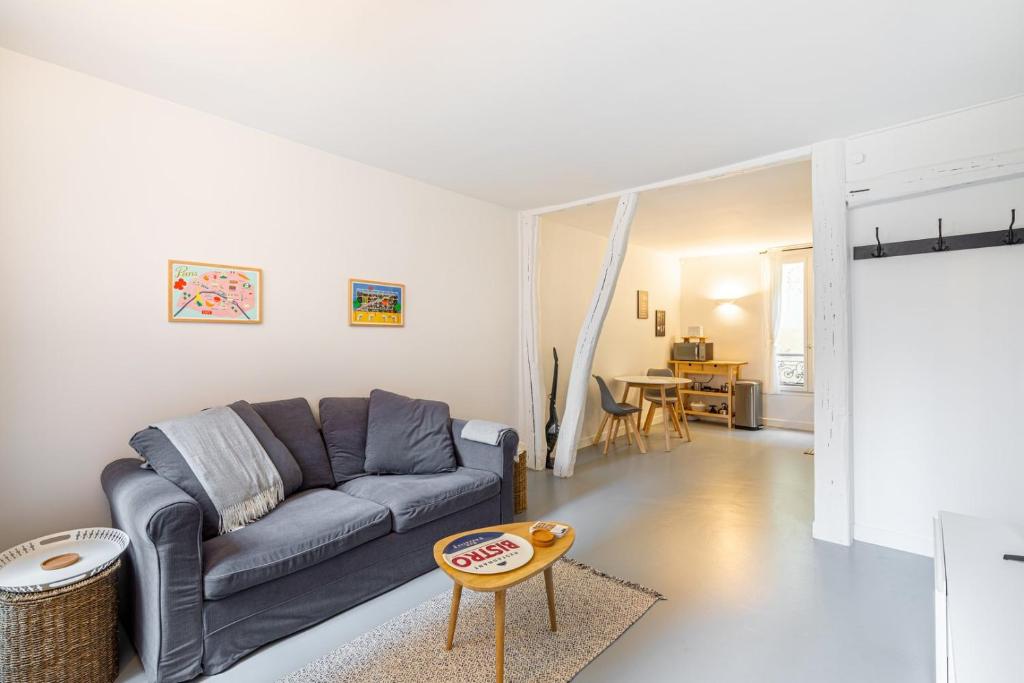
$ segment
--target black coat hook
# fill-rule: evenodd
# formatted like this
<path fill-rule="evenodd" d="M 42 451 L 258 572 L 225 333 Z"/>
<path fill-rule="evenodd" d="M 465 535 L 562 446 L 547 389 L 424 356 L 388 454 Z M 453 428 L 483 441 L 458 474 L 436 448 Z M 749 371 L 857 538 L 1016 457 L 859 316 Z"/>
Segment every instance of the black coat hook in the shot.
<path fill-rule="evenodd" d="M 883 248 L 879 238 L 879 227 L 876 225 L 875 232 L 877 247 L 870 253 L 873 258 L 883 257 L 887 256 Z"/>
<path fill-rule="evenodd" d="M 944 239 L 942 233 L 942 220 L 940 217 L 938 220 L 938 232 L 939 234 L 937 242 L 932 247 L 932 251 L 939 252 L 948 250 L 949 246 Z"/>
<path fill-rule="evenodd" d="M 1011 209 L 1011 220 L 1006 237 L 1003 240 L 1004 244 L 1011 245 L 1022 243 L 1022 238 L 1016 237 L 1014 233 L 1015 213 L 1015 209 Z"/>

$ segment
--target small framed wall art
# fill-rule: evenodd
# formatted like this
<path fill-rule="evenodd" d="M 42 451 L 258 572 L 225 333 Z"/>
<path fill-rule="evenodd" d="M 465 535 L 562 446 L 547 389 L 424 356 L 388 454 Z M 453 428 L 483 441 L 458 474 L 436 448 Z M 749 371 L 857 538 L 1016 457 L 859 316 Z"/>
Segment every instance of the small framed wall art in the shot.
<path fill-rule="evenodd" d="M 655 337 L 664 337 L 666 332 L 666 312 L 663 310 L 655 310 Z"/>
<path fill-rule="evenodd" d="M 168 260 L 168 322 L 183 322 L 256 323 L 262 322 L 262 270 L 254 267 L 216 264 L 178 260 Z"/>
<path fill-rule="evenodd" d="M 644 290 L 637 290 L 637 319 L 648 319 L 648 291 Z"/>
<path fill-rule="evenodd" d="M 349 281 L 350 325 L 369 326 L 404 326 L 405 304 L 405 288 L 403 284 L 352 278 Z"/>

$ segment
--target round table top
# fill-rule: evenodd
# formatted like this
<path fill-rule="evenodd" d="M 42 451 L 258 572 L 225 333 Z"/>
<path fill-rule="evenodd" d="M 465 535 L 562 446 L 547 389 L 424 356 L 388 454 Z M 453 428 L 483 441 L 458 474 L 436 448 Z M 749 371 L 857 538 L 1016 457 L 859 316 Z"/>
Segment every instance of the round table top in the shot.
<path fill-rule="evenodd" d="M 615 381 L 623 382 L 633 385 L 660 386 L 674 386 L 692 383 L 692 380 L 688 378 L 678 377 L 652 376 L 640 375 L 627 375 L 614 377 Z"/>
<path fill-rule="evenodd" d="M 529 579 L 552 565 L 572 547 L 575 537 L 574 529 L 569 525 L 569 529 L 563 537 L 556 539 L 550 547 L 534 547 L 534 555 L 526 564 L 516 569 L 498 574 L 476 574 L 460 571 L 449 565 L 442 556 L 443 550 L 448 543 L 462 536 L 476 532 L 497 531 L 518 535 L 529 542 L 530 538 L 529 528 L 534 522 L 522 522 L 493 526 L 460 532 L 446 537 L 436 542 L 433 549 L 433 554 L 436 564 L 455 581 L 466 588 L 482 592 L 494 592 L 503 590 Z"/>

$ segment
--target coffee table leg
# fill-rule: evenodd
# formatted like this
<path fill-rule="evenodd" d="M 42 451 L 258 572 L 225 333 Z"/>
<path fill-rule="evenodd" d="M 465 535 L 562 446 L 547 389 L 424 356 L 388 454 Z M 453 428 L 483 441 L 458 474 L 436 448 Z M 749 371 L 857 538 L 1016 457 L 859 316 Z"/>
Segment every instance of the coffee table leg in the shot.
<path fill-rule="evenodd" d="M 456 626 L 462 590 L 462 584 L 454 583 L 451 605 L 446 645 L 445 650 L 451 650 L 453 646 L 453 642 Z"/>
<path fill-rule="evenodd" d="M 505 614 L 505 602 L 506 592 L 503 590 L 494 593 L 495 597 L 495 618 L 496 640 L 496 679 L 497 683 L 503 683 L 504 679 L 504 648 Z"/>
<path fill-rule="evenodd" d="M 549 613 L 550 629 L 553 632 L 557 631 L 557 626 L 555 600 L 552 568 L 544 569 L 544 577 L 547 596 L 548 609 Z"/>

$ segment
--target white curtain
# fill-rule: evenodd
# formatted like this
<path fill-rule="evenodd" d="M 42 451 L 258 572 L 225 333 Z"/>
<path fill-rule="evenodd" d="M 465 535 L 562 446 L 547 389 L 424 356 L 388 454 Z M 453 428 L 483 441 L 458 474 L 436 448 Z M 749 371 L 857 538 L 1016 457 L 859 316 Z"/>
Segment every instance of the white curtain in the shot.
<path fill-rule="evenodd" d="M 780 389 L 780 381 L 778 369 L 775 359 L 776 349 L 776 341 L 779 333 L 781 302 L 781 269 L 782 253 L 777 250 L 769 250 L 762 255 L 762 279 L 765 305 L 764 316 L 765 325 L 764 366 L 766 370 L 766 383 L 763 390 L 767 393 L 778 393 Z"/>

